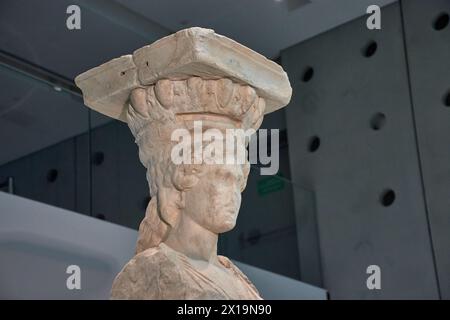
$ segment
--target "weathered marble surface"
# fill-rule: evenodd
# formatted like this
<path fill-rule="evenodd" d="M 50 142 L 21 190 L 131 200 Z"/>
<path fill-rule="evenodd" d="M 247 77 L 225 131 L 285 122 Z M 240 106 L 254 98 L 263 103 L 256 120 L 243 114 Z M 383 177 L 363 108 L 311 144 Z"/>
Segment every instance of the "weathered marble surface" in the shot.
<path fill-rule="evenodd" d="M 140 227 L 135 256 L 116 277 L 111 293 L 112 299 L 261 299 L 257 290 L 240 270 L 225 257 L 216 255 L 218 235 L 231 230 L 235 226 L 241 202 L 241 193 L 245 188 L 249 171 L 249 163 L 227 163 L 175 164 L 171 155 L 175 143 L 170 136 L 176 129 L 185 129 L 190 136 L 195 122 L 201 121 L 204 126 L 202 130 L 214 129 L 224 132 L 228 129 L 258 129 L 265 114 L 281 108 L 289 102 L 292 91 L 286 74 L 280 66 L 232 40 L 216 34 L 211 29 L 191 28 L 176 33 L 138 50 L 134 54 L 115 59 L 76 77 L 76 84 L 82 89 L 85 103 L 88 107 L 114 118 L 127 122 L 139 148 L 139 156 L 142 164 L 146 167 L 151 199 Z M 245 146 L 245 140 L 239 140 L 235 143 Z"/>
<path fill-rule="evenodd" d="M 223 256 L 218 256 L 219 265 L 204 263 L 200 261 L 194 261 L 185 255 L 175 251 L 163 243 L 157 247 L 148 249 L 135 256 L 118 276 L 114 282 L 111 295 L 115 299 L 225 299 L 261 299 L 257 290 L 244 274 L 227 258 Z"/>
<path fill-rule="evenodd" d="M 88 71 L 76 77 L 75 81 L 77 85 L 83 92 L 85 104 L 94 109 L 111 117 L 125 121 L 128 104 L 128 99 L 132 90 L 139 87 L 150 85 L 161 79 L 186 79 L 192 76 L 196 76 L 206 79 L 214 79 L 227 78 L 241 84 L 247 84 L 253 87 L 259 96 L 265 100 L 267 106 L 265 112 L 269 113 L 278 109 L 289 103 L 292 92 L 287 75 L 279 65 L 256 52 L 228 38 L 215 33 L 214 30 L 195 27 L 182 30 L 161 39 L 149 45 L 136 50 L 132 55 L 126 55 L 112 60 Z"/>

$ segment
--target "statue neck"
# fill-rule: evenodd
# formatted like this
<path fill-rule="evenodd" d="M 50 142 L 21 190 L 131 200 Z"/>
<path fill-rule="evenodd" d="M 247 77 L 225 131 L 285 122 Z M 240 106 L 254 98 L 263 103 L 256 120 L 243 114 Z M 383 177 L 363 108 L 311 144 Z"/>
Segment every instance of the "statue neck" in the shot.
<path fill-rule="evenodd" d="M 201 260 L 206 262 L 218 264 L 217 255 L 217 248 L 218 234 L 211 232 L 198 224 L 187 215 L 181 214 L 180 220 L 176 226 L 171 230 L 168 237 L 164 242 L 168 246 L 192 259 Z"/>

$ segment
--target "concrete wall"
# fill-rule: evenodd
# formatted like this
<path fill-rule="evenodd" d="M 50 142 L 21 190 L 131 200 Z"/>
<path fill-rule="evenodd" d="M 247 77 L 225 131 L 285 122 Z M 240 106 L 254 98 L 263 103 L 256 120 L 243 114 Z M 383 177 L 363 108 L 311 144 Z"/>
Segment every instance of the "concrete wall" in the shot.
<path fill-rule="evenodd" d="M 450 27 L 438 31 L 433 29 L 433 22 L 443 12 L 450 13 L 450 2 L 411 0 L 391 5 L 382 9 L 382 29 L 373 31 L 366 28 L 366 16 L 283 51 L 282 62 L 289 75 L 294 91 L 292 102 L 286 110 L 292 178 L 293 182 L 307 185 L 315 194 L 317 230 L 313 224 L 306 232 L 312 235 L 316 232 L 320 249 L 320 257 L 300 253 L 301 257 L 314 264 L 320 261 L 323 286 L 329 290 L 331 298 L 383 299 L 396 298 L 449 298 L 449 256 L 450 236 L 448 232 L 450 222 L 448 193 L 450 189 L 448 136 L 450 132 L 450 109 L 444 106 L 443 98 L 450 86 L 449 50 Z M 368 290 L 366 284 L 368 265 L 377 265 L 381 268 L 382 290 Z M 304 211 L 297 210 L 297 216 L 303 220 Z M 295 198 L 295 207 L 302 206 L 302 201 Z"/>

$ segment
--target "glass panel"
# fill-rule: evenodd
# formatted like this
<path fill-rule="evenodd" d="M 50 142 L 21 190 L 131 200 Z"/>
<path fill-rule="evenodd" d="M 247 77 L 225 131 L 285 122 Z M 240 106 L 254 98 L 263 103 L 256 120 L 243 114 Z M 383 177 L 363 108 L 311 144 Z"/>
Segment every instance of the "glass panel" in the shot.
<path fill-rule="evenodd" d="M 149 201 L 149 189 L 146 178 L 146 170 L 139 160 L 138 148 L 126 123 L 108 118 L 92 110 L 91 150 L 92 166 L 92 216 L 138 230 L 140 221 L 144 218 L 146 208 Z"/>
<path fill-rule="evenodd" d="M 82 201 L 88 199 L 88 191 L 83 184 L 88 180 L 87 171 L 82 171 L 80 160 L 77 156 L 83 153 L 87 154 L 87 150 L 80 146 L 77 136 L 88 131 L 88 111 L 83 105 L 81 98 L 73 95 L 56 86 L 37 80 L 26 74 L 0 65 L 0 87 L 2 91 L 2 98 L 0 102 L 0 183 L 3 191 L 8 192 L 24 197 L 71 210 L 84 212 Z"/>

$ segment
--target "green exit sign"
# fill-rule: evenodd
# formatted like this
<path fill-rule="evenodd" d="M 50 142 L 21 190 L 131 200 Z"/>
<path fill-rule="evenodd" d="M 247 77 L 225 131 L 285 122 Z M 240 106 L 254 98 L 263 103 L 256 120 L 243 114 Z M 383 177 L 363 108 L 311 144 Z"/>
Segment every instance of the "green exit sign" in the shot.
<path fill-rule="evenodd" d="M 262 196 L 285 189 L 284 188 L 285 184 L 284 178 L 280 175 L 273 175 L 275 176 L 270 176 L 263 178 L 260 179 L 257 183 L 257 191 L 260 196 Z"/>

